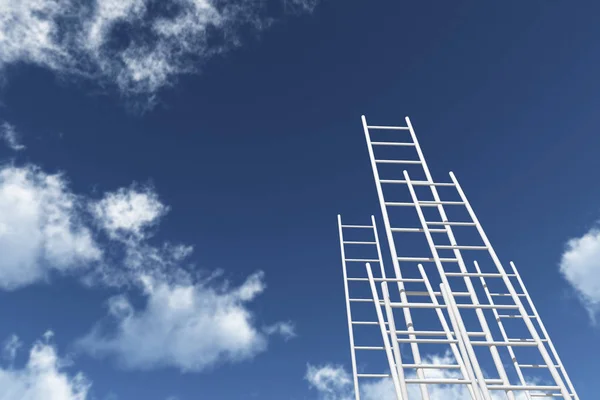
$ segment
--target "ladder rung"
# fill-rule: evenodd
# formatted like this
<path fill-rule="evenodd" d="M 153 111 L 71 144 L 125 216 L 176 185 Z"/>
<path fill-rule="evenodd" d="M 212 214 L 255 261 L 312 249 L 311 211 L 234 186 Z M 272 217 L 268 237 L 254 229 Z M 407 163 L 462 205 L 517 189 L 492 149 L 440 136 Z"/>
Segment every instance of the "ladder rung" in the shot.
<path fill-rule="evenodd" d="M 548 365 L 544 364 L 519 364 L 517 365 L 521 368 L 548 368 Z M 561 368 L 561 366 L 559 365 L 554 365 L 555 368 Z"/>
<path fill-rule="evenodd" d="M 385 350 L 385 347 L 381 346 L 354 346 L 354 349 L 357 350 L 376 350 L 374 351 L 381 350 Z"/>
<path fill-rule="evenodd" d="M 418 262 L 435 262 L 435 258 L 425 257 L 398 257 L 398 261 L 406 261 L 411 262 L 409 261 Z M 459 261 L 455 258 L 439 258 L 440 262 L 457 262 Z"/>
<path fill-rule="evenodd" d="M 479 246 L 459 245 L 436 245 L 435 248 L 438 249 L 448 249 L 467 250 L 488 250 L 488 246 Z"/>
<path fill-rule="evenodd" d="M 474 273 L 452 272 L 448 272 L 444 274 L 448 277 L 473 277 L 494 278 L 501 278 L 503 275 L 499 273 Z"/>
<path fill-rule="evenodd" d="M 496 341 L 470 341 L 471 345 L 476 346 L 520 346 L 525 347 L 529 346 L 534 347 L 532 346 L 537 346 L 537 344 L 532 342 L 516 342 Z"/>
<path fill-rule="evenodd" d="M 446 336 L 446 332 L 442 331 L 419 331 L 397 330 L 396 333 L 398 335 L 406 335 L 425 336 Z M 389 334 L 389 329 L 388 332 Z"/>
<path fill-rule="evenodd" d="M 446 336 L 446 332 L 442 331 L 415 331 L 401 330 L 397 330 L 396 333 L 398 335 L 404 335 L 427 336 Z M 479 337 L 485 337 L 485 332 L 468 332 L 468 336 Z M 454 337 L 455 334 L 452 331 L 451 333 Z M 387 332 L 389 333 L 389 329 Z"/>
<path fill-rule="evenodd" d="M 411 303 L 395 302 L 391 302 L 390 305 L 394 308 L 422 308 L 429 309 L 446 308 L 446 305 L 442 305 L 438 304 L 438 305 L 431 303 Z"/>
<path fill-rule="evenodd" d="M 381 260 L 377 259 L 345 259 L 346 262 L 378 262 Z"/>
<path fill-rule="evenodd" d="M 454 183 L 440 183 L 424 181 L 411 181 L 412 186 L 446 186 L 451 187 L 449 186 L 454 186 Z M 380 183 L 385 184 L 407 184 L 407 180 L 392 180 L 386 179 L 384 180 L 380 180 Z"/>
<path fill-rule="evenodd" d="M 423 379 L 415 378 L 405 379 L 406 384 L 472 384 L 471 380 L 469 380 L 458 378 L 427 378 Z M 503 382 L 499 379 L 484 379 L 487 384 L 494 383 L 498 384 Z"/>
<path fill-rule="evenodd" d="M 405 379 L 406 384 L 445 384 L 443 385 L 452 384 L 471 384 L 470 380 L 454 378 L 429 378 L 421 379 L 416 378 L 412 379 Z"/>
<path fill-rule="evenodd" d="M 498 317 L 501 318 L 521 318 L 523 317 L 519 314 L 514 314 L 516 315 L 510 314 L 499 314 Z M 538 318 L 534 315 L 529 315 L 527 316 L 531 319 L 533 319 Z"/>
<path fill-rule="evenodd" d="M 382 160 L 375 160 L 376 163 L 385 164 L 421 164 L 421 161 L 419 160 L 386 160 L 380 159 Z"/>
<path fill-rule="evenodd" d="M 375 301 L 371 298 L 349 298 L 348 300 L 351 302 L 367 302 L 371 303 Z M 382 301 L 379 302 L 382 303 Z"/>
<path fill-rule="evenodd" d="M 369 229 L 373 229 L 373 226 L 367 225 L 342 225 L 342 228 L 354 228 L 358 229 L 362 228 L 364 229 L 368 228 Z"/>
<path fill-rule="evenodd" d="M 423 282 L 425 281 L 421 278 L 374 278 L 374 281 L 379 282 Z"/>
<path fill-rule="evenodd" d="M 510 342 L 534 342 L 534 339 L 529 338 L 527 339 L 520 339 L 508 338 L 510 339 L 506 339 Z M 549 340 L 545 339 L 540 339 L 541 342 L 546 342 Z"/>
<path fill-rule="evenodd" d="M 385 202 L 384 204 L 387 206 L 394 206 L 409 207 L 414 206 L 414 203 L 410 202 Z"/>
<path fill-rule="evenodd" d="M 389 378 L 390 376 L 390 374 L 363 374 L 357 373 L 357 377 L 360 378 Z"/>
<path fill-rule="evenodd" d="M 545 386 L 539 385 L 541 386 L 531 385 L 491 385 L 487 387 L 490 390 L 512 390 L 516 391 L 520 390 L 524 391 L 539 390 L 560 390 L 560 386 Z M 539 395 L 535 397 L 540 397 Z M 531 394 L 533 396 L 535 395 Z M 545 396 L 540 396 L 543 397 Z"/>
<path fill-rule="evenodd" d="M 419 201 L 420 206 L 428 206 L 447 205 L 465 205 L 465 203 L 461 201 Z"/>
<path fill-rule="evenodd" d="M 424 229 L 420 228 L 391 228 L 392 233 L 393 232 L 402 232 L 413 233 L 424 232 Z M 443 233 L 447 232 L 446 229 L 438 229 L 432 228 L 434 229 L 428 229 L 429 232 L 434 233 Z"/>
<path fill-rule="evenodd" d="M 490 296 L 495 297 L 511 297 L 513 296 L 509 293 L 490 293 Z M 517 294 L 518 297 L 526 297 L 525 294 Z"/>
<path fill-rule="evenodd" d="M 444 222 L 433 221 L 429 222 L 426 222 L 426 224 L 431 225 L 438 225 L 447 226 L 445 225 L 452 226 L 475 226 L 477 225 L 473 222 L 459 221 L 461 222 L 448 222 L 450 221 Z"/>
<path fill-rule="evenodd" d="M 410 368 L 437 369 L 459 369 L 460 367 L 459 365 L 451 364 L 402 364 L 403 369 L 404 368 Z"/>
<path fill-rule="evenodd" d="M 373 280 L 376 282 L 423 282 L 425 281 L 421 278 L 374 278 Z M 368 282 L 370 280 L 367 278 L 345 278 L 349 281 L 364 281 Z"/>
<path fill-rule="evenodd" d="M 551 397 L 563 397 L 563 395 L 559 393 L 530 393 L 530 396 L 533 397 L 540 397 L 544 398 Z M 575 397 L 575 395 L 573 394 L 569 394 L 570 397 Z"/>
<path fill-rule="evenodd" d="M 379 325 L 379 322 L 373 321 L 352 321 L 352 324 L 355 325 Z M 387 324 L 387 323 L 388 322 L 384 323 Z"/>
<path fill-rule="evenodd" d="M 422 202 L 424 201 L 418 203 L 422 207 L 435 207 L 439 205 L 462 205 L 465 203 L 459 202 L 433 202 L 435 201 L 427 202 Z M 394 206 L 413 207 L 416 205 L 412 202 L 385 202 L 385 205 L 390 206 Z"/>
<path fill-rule="evenodd" d="M 415 146 L 414 143 L 396 142 L 371 142 L 372 145 L 377 146 Z"/>
<path fill-rule="evenodd" d="M 514 309 L 518 309 L 518 305 L 499 305 L 481 304 L 477 305 L 473 304 L 457 304 L 458 309 L 459 308 L 478 309 L 508 309 L 506 310 Z"/>
<path fill-rule="evenodd" d="M 458 340 L 454 339 L 451 340 L 447 339 L 398 339 L 398 343 L 411 343 L 432 344 L 449 344 L 458 343 Z"/>
<path fill-rule="evenodd" d="M 376 242 L 358 241 L 344 241 L 343 244 L 363 245 L 375 245 L 378 243 Z"/>
<path fill-rule="evenodd" d="M 370 125 L 372 126 L 367 126 L 368 129 L 390 130 L 409 130 L 409 128 L 408 127 L 390 126 L 380 126 Z"/>
<path fill-rule="evenodd" d="M 423 291 L 405 291 L 406 296 L 430 296 L 429 292 Z M 470 296 L 470 293 L 466 292 L 453 292 L 452 294 L 455 296 L 462 296 L 466 297 Z M 440 297 L 442 296 L 441 292 L 433 292 L 433 295 L 436 296 Z"/>

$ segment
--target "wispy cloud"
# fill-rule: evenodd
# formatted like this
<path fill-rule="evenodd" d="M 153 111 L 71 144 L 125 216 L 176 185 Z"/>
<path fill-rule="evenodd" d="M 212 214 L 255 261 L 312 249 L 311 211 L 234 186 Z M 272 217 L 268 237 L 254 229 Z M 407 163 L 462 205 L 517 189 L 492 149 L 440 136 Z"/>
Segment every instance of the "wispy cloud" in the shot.
<path fill-rule="evenodd" d="M 48 174 L 32 165 L 23 167 L 7 166 L 0 169 L 0 254 L 0 288 L 12 290 L 37 281 L 46 279 L 51 271 L 67 272 L 76 270 L 82 266 L 99 260 L 102 253 L 92 236 L 91 231 L 85 226 L 80 217 L 80 199 L 71 192 L 63 176 Z"/>
<path fill-rule="evenodd" d="M 92 204 L 91 207 L 92 213 L 102 229 L 105 230 L 112 239 L 129 240 L 127 239 L 139 240 L 144 238 L 147 234 L 147 229 L 156 224 L 162 216 L 168 212 L 168 208 L 160 202 L 156 193 L 150 188 L 137 188 L 134 186 L 129 188 L 122 188 L 114 192 L 106 193 L 102 199 Z"/>
<path fill-rule="evenodd" d="M 17 352 L 22 345 L 22 343 L 17 335 L 13 334 L 4 342 L 3 351 L 3 355 L 5 360 L 9 361 L 11 364 L 15 360 Z"/>
<path fill-rule="evenodd" d="M 3 122 L 0 126 L 0 137 L 11 150 L 16 151 L 20 151 L 26 148 L 20 141 L 20 136 L 13 125 L 7 122 Z"/>
<path fill-rule="evenodd" d="M 351 400 L 355 398 L 354 393 L 352 377 L 348 371 L 340 365 L 326 364 L 319 366 L 314 366 L 309 364 L 305 378 L 309 383 L 310 387 L 316 390 L 320 400 Z M 361 398 L 365 400 L 393 400 L 397 399 L 391 379 L 374 379 L 361 385 Z M 466 385 L 458 385 L 428 385 L 430 400 L 459 400 L 472 398 Z M 429 369 L 425 371 L 426 378 L 450 379 L 462 378 L 461 374 L 448 369 Z M 435 365 L 456 363 L 453 357 L 449 354 L 441 355 L 432 354 L 424 357 L 423 363 Z M 420 390 L 418 385 L 408 385 L 409 399 L 417 399 L 421 398 Z M 492 393 L 492 400 L 506 399 L 506 395 L 499 393 Z M 516 394 L 517 400 L 526 400 L 525 394 L 521 392 Z M 407 379 L 417 377 L 413 374 L 407 375 Z"/>
<path fill-rule="evenodd" d="M 569 282 L 576 292 L 589 313 L 592 323 L 596 324 L 598 315 L 600 312 L 600 228 L 594 227 L 580 237 L 573 238 L 568 241 L 560 263 L 560 270 L 565 279 Z"/>
<path fill-rule="evenodd" d="M 310 387 L 316 390 L 320 400 L 350 400 L 354 399 L 352 377 L 341 365 L 327 364 L 316 366 L 308 363 L 305 378 L 308 382 Z"/>
<path fill-rule="evenodd" d="M 282 336 L 286 340 L 288 340 L 297 337 L 295 326 L 290 320 L 285 322 L 281 322 L 268 326 L 264 328 L 264 332 L 269 335 L 278 334 Z"/>
<path fill-rule="evenodd" d="M 150 98 L 161 88 L 173 84 L 178 75 L 198 72 L 204 62 L 215 54 L 221 53 L 242 43 L 241 31 L 249 29 L 259 31 L 269 26 L 279 14 L 312 12 L 318 0 L 280 0 L 280 13 L 273 13 L 273 3 L 250 0 L 170 0 L 166 1 L 146 0 L 95 0 L 88 2 L 72 0 L 23 0 L 0 2 L 0 69 L 22 61 L 50 69 L 59 74 L 95 79 L 115 85 L 123 93 L 129 95 L 143 95 Z"/>
<path fill-rule="evenodd" d="M 0 385 L 1 389 L 0 399 L 11 400 L 15 399 L 24 400 L 87 400 L 91 383 L 80 373 L 72 375 L 64 371 L 64 362 L 59 357 L 55 348 L 48 340 L 48 334 L 45 339 L 36 342 L 30 350 L 28 362 L 21 368 L 8 367 L 0 366 Z M 14 354 L 16 350 L 12 345 L 13 341 L 9 341 L 4 350 Z"/>
<path fill-rule="evenodd" d="M 46 173 L 38 167 L 29 166 L 5 166 L 0 172 L 0 289 L 14 290 L 33 283 L 46 280 L 55 272 L 71 274 L 80 278 L 88 285 L 106 285 L 134 292 L 146 301 L 142 307 L 135 307 L 125 292 L 108 300 L 108 319 L 100 323 L 79 341 L 79 348 L 90 354 L 114 357 L 124 367 L 135 369 L 172 367 L 187 371 L 202 371 L 226 362 L 237 362 L 252 358 L 266 349 L 269 337 L 279 336 L 287 340 L 296 335 L 292 322 L 260 323 L 251 309 L 251 304 L 267 287 L 261 271 L 250 275 L 241 285 L 234 287 L 223 277 L 223 271 L 198 271 L 189 260 L 194 248 L 185 244 L 162 242 L 154 237 L 160 221 L 169 209 L 150 186 L 135 185 L 102 194 L 99 199 L 84 195 L 76 195 L 70 188 L 64 175 Z M 7 344 L 5 351 L 11 354 L 18 349 L 16 342 Z"/>
<path fill-rule="evenodd" d="M 78 342 L 78 347 L 95 356 L 114 356 L 122 367 L 130 369 L 146 369 L 162 367 L 173 367 L 185 371 L 202 371 L 226 362 L 237 362 L 249 359 L 266 349 L 268 336 L 257 327 L 252 311 L 246 306 L 265 289 L 263 273 L 256 273 L 248 278 L 241 286 L 232 288 L 227 285 L 218 286 L 201 283 L 185 283 L 171 284 L 144 277 L 146 302 L 142 309 L 136 309 L 125 296 L 114 297 L 109 301 L 110 326 L 117 326 L 116 330 L 99 325 Z M 286 334 L 286 330 L 268 332 Z"/>

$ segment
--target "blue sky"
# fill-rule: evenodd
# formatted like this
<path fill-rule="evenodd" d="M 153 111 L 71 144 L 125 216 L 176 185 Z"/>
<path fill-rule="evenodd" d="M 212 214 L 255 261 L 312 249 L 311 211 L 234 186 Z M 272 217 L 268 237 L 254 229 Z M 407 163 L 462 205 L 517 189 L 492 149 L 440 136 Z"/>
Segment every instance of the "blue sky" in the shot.
<path fill-rule="evenodd" d="M 493 4 L 471 1 L 446 2 L 273 0 L 260 7 L 252 1 L 117 1 L 28 0 L 0 2 L 0 121 L 5 144 L 0 150 L 0 341 L 6 338 L 0 385 L 14 391 L 0 398 L 36 400 L 56 389 L 56 400 L 203 399 L 345 399 L 345 386 L 333 394 L 305 378 L 309 369 L 340 366 L 349 371 L 349 352 L 336 221 L 337 213 L 359 224 L 379 210 L 359 115 L 379 124 L 400 125 L 409 114 L 435 178 L 446 182 L 448 171 L 454 170 L 502 260 L 515 261 L 582 399 L 594 397 L 600 350 L 595 317 L 600 309 L 600 184 L 600 149 L 599 5 L 592 2 L 506 2 Z"/>

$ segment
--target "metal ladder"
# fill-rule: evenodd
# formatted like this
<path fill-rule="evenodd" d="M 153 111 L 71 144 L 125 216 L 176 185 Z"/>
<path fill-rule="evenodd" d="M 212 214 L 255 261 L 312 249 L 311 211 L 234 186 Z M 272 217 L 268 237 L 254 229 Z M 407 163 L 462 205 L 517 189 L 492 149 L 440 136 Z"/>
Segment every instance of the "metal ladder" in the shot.
<path fill-rule="evenodd" d="M 446 306 L 438 302 L 437 298 L 441 292 L 434 292 L 420 266 L 421 278 L 403 278 L 398 270 L 395 278 L 387 278 L 382 258 L 375 218 L 371 216 L 371 225 L 343 225 L 339 215 L 338 223 L 346 302 L 355 398 L 360 399 L 360 383 L 363 379 L 376 378 L 374 379 L 391 378 L 397 400 L 405 400 L 409 398 L 407 385 L 418 384 L 423 398 L 428 398 L 427 385 L 454 384 L 469 385 L 468 389 L 474 399 L 481 399 L 476 388 L 476 381 L 465 350 L 450 328 L 442 311 Z M 404 330 L 397 330 L 393 313 L 393 308 L 402 308 L 406 316 L 411 317 L 410 308 L 427 309 L 434 309 L 442 329 L 414 331 L 410 322 Z M 384 350 L 390 373 L 362 373 L 358 371 L 357 358 L 357 350 Z M 444 350 L 450 351 L 457 364 L 438 364 L 424 363 L 420 358 L 418 344 L 445 346 Z M 355 325 L 370 325 L 379 328 L 383 346 L 356 345 Z M 370 317 L 374 320 L 354 320 L 352 306 L 356 303 L 372 303 L 376 308 Z M 353 258 L 346 255 L 348 246 L 370 246 L 376 248 L 376 258 Z M 426 378 L 424 370 L 449 370 L 458 370 L 459 377 L 450 379 Z M 371 240 L 346 240 L 344 233 L 349 230 L 366 230 L 372 230 Z M 358 298 L 351 296 L 350 284 L 366 284 L 370 289 L 370 297 Z M 400 349 L 400 344 L 410 344 L 414 363 L 404 362 Z M 399 302 L 391 302 L 388 283 L 396 284 L 401 298 Z M 357 273 L 349 274 L 349 270 L 360 270 L 361 263 L 366 263 L 366 276 L 356 277 Z M 371 268 L 371 263 L 379 263 L 379 276 L 375 277 Z M 429 302 L 408 302 L 409 298 L 428 298 Z M 405 284 L 420 285 L 419 290 L 406 290 Z M 413 374 L 405 374 L 404 369 L 415 370 Z M 376 284 L 380 282 L 381 296 Z"/>
<path fill-rule="evenodd" d="M 443 299 L 446 312 L 451 322 L 466 365 L 472 366 L 467 375 L 475 375 L 478 389 L 471 390 L 471 397 L 492 400 L 491 392 L 504 392 L 509 400 L 515 399 L 515 392 L 523 392 L 529 400 L 533 397 L 561 397 L 565 399 L 578 398 L 554 347 L 537 313 L 529 314 L 519 298 L 526 297 L 530 309 L 536 310 L 519 276 L 518 280 L 522 293 L 517 293 L 511 279 L 517 278 L 518 273 L 508 274 L 504 269 L 454 174 L 450 173 L 451 182 L 434 182 L 409 119 L 406 117 L 406 127 L 384 126 L 370 126 L 363 115 L 362 121 L 394 269 L 396 275 L 418 269 L 430 286 L 432 280 L 440 284 L 440 291 L 434 297 Z M 397 249 L 398 233 L 421 233 L 425 236 L 429 255 L 417 257 L 399 256 Z M 419 227 L 393 227 L 390 215 L 404 207 L 416 212 Z M 473 263 L 475 272 L 468 269 L 462 253 L 478 251 L 489 256 L 491 272 L 483 272 L 478 263 Z M 376 148 L 413 148 L 418 158 L 396 157 L 377 158 L 374 153 Z M 481 245 L 459 245 L 453 228 L 474 227 Z M 372 141 L 370 130 L 408 131 L 409 140 Z M 480 362 L 481 355 L 475 353 L 474 347 L 488 347 L 498 379 L 485 379 L 483 370 L 490 367 Z M 535 381 L 530 382 L 523 374 L 523 368 L 535 368 L 548 371 L 553 384 L 546 385 Z M 517 361 L 516 354 L 521 347 L 535 348 L 543 361 L 529 364 L 522 364 Z M 381 179 L 382 165 L 404 165 L 403 179 Z M 408 189 L 408 201 L 387 201 L 385 195 L 389 187 Z M 465 209 L 470 219 L 463 221 L 453 221 L 448 218 L 445 207 L 457 207 Z M 507 335 L 507 328 L 501 321 L 506 318 L 520 320 L 524 325 L 514 338 Z M 401 300 L 406 323 L 413 328 L 410 313 L 419 307 L 411 306 L 404 296 Z M 442 200 L 438 190 L 445 187 L 452 189 L 458 194 L 458 200 Z M 500 282 L 500 289 L 490 292 L 485 278 Z M 416 167 L 424 178 L 413 180 L 407 169 Z M 459 296 L 451 287 L 459 284 L 466 288 L 466 296 Z M 423 187 L 428 190 L 428 201 L 417 195 L 417 190 Z M 492 301 L 496 296 L 510 299 L 511 304 L 502 304 Z M 414 263 L 426 263 L 436 268 L 425 271 L 421 264 L 414 268 Z M 503 360 L 510 360 L 514 368 L 508 374 Z M 419 355 L 419 345 L 425 342 L 415 341 L 412 353 Z M 421 385 L 422 399 L 428 399 L 427 388 Z M 486 293 L 487 302 L 480 302 L 478 293 Z M 519 384 L 512 383 L 509 374 L 518 376 Z M 492 325 L 488 323 L 488 310 L 494 314 Z M 434 217 L 424 215 L 431 209 L 438 211 Z M 484 340 L 473 340 L 473 333 L 481 334 Z M 468 309 L 475 311 L 475 317 L 465 314 Z M 476 289 L 471 278 L 480 278 L 474 282 L 481 284 Z M 542 334 L 538 332 L 533 320 L 537 323 Z M 496 340 L 499 330 L 502 340 Z M 467 329 L 472 326 L 477 326 L 476 330 Z M 457 302 L 457 298 L 468 301 Z M 452 253 L 447 256 L 439 253 Z"/>

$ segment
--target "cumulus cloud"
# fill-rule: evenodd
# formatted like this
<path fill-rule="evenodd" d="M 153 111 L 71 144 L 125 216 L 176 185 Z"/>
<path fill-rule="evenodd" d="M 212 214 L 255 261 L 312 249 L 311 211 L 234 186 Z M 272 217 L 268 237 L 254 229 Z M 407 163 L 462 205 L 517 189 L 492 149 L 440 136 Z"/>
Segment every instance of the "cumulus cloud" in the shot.
<path fill-rule="evenodd" d="M 593 228 L 581 237 L 571 239 L 568 241 L 560 262 L 560 270 L 565 279 L 569 282 L 576 292 L 589 313 L 592 323 L 596 323 L 597 317 L 600 310 L 600 228 Z"/>
<path fill-rule="evenodd" d="M 79 341 L 79 348 L 93 355 L 114 357 L 124 367 L 134 369 L 173 367 L 185 371 L 201 371 L 225 362 L 239 362 L 253 357 L 266 349 L 269 337 L 276 335 L 287 340 L 295 336 L 295 327 L 290 321 L 264 325 L 256 321 L 250 305 L 266 288 L 263 272 L 252 274 L 240 285 L 234 287 L 222 277 L 223 271 L 206 272 L 195 269 L 188 261 L 194 248 L 183 244 L 157 241 L 151 230 L 168 210 L 152 189 L 133 186 L 105 193 L 99 199 L 74 195 L 62 175 L 50 175 L 33 166 L 5 166 L 0 172 L 0 289 L 11 290 L 48 278 L 52 272 L 69 273 L 83 279 L 86 284 L 102 284 L 129 290 L 142 299 L 142 308 L 126 294 L 113 297 L 108 301 L 108 316 Z M 5 344 L 4 355 L 7 360 L 13 359 L 20 343 L 16 337 Z"/>
<path fill-rule="evenodd" d="M 0 137 L 11 150 L 16 151 L 20 151 L 25 149 L 25 147 L 20 141 L 20 136 L 13 125 L 7 122 L 3 122 L 0 126 Z"/>
<path fill-rule="evenodd" d="M 0 400 L 86 400 L 91 385 L 84 375 L 80 373 L 73 375 L 64 371 L 65 363 L 59 358 L 55 347 L 46 340 L 35 342 L 29 353 L 29 358 L 26 364 L 21 368 L 16 369 L 11 366 L 0 366 Z M 9 343 L 9 348 L 4 350 L 10 352 L 17 351 Z"/>
<path fill-rule="evenodd" d="M 33 166 L 18 167 L 6 166 L 0 170 L 0 254 L 0 288 L 10 290 L 47 278 L 52 270 L 64 272 L 80 269 L 101 258 L 101 252 L 94 240 L 90 230 L 82 223 L 79 212 L 81 202 L 69 189 L 62 175 L 50 175 Z"/>
<path fill-rule="evenodd" d="M 13 290 L 40 281 L 48 280 L 53 272 L 67 273 L 85 278 L 86 282 L 121 286 L 138 282 L 141 273 L 157 277 L 177 276 L 183 262 L 193 251 L 193 247 L 180 244 L 163 243 L 159 246 L 152 246 L 145 240 L 151 236 L 149 231 L 169 209 L 159 201 L 157 193 L 149 188 L 138 189 L 133 186 L 105 193 L 100 200 L 74 194 L 63 175 L 46 173 L 36 166 L 29 165 L 20 167 L 10 165 L 0 168 L 0 253 L 0 289 Z"/>
<path fill-rule="evenodd" d="M 141 189 L 132 188 L 122 188 L 115 192 L 106 193 L 102 199 L 92 204 L 91 208 L 94 215 L 101 228 L 105 230 L 112 239 L 125 239 L 129 238 L 138 239 L 142 239 L 146 234 L 148 228 L 156 224 L 161 216 L 162 216 L 169 210 L 166 206 L 160 202 L 156 193 L 149 188 Z"/>
<path fill-rule="evenodd" d="M 329 364 L 315 366 L 308 364 L 305 378 L 309 383 L 310 387 L 316 390 L 320 400 L 354 400 L 354 392 L 352 376 L 343 366 Z M 363 380 L 360 386 L 362 400 L 397 400 L 391 379 L 374 379 L 366 382 Z M 428 385 L 430 400 L 457 400 L 470 399 L 471 395 L 466 385 Z M 447 369 L 429 369 L 425 371 L 426 378 L 436 378 L 443 379 L 462 378 L 461 373 Z M 424 357 L 423 362 L 431 365 L 446 364 L 455 364 L 454 358 L 449 354 L 443 355 L 431 355 Z M 420 389 L 418 385 L 408 385 L 409 399 L 421 399 Z M 492 400 L 506 399 L 505 394 L 498 392 L 492 392 Z M 517 400 L 526 400 L 526 395 L 521 392 L 515 394 Z M 415 378 L 415 374 L 406 376 L 408 378 Z"/>
<path fill-rule="evenodd" d="M 350 400 L 354 398 L 353 394 L 352 377 L 342 366 L 338 365 L 328 364 L 319 366 L 315 366 L 308 364 L 305 378 L 308 382 L 310 387 L 315 389 L 319 394 L 321 400 Z"/>
<path fill-rule="evenodd" d="M 113 297 L 109 302 L 110 327 L 116 326 L 116 330 L 99 325 L 77 343 L 79 348 L 93 355 L 114 357 L 122 367 L 130 369 L 145 369 L 161 367 L 174 367 L 184 371 L 202 371 L 225 362 L 238 362 L 250 359 L 267 348 L 267 335 L 279 333 L 285 335 L 287 330 L 283 329 L 266 332 L 258 327 L 247 304 L 265 290 L 263 273 L 255 273 L 239 286 L 232 288 L 227 285 L 216 286 L 205 283 L 184 283 L 172 284 L 147 278 L 143 279 L 145 283 L 146 305 L 137 310 L 126 296 Z"/>
<path fill-rule="evenodd" d="M 34 0 L 8 1 L 0 1 L 0 68 L 21 62 L 37 65 L 59 73 L 103 80 L 115 85 L 125 94 L 152 94 L 162 87 L 170 85 L 178 75 L 196 72 L 205 61 L 213 55 L 241 44 L 241 32 L 248 28 L 259 31 L 270 25 L 276 16 L 273 5 L 280 4 L 279 9 L 284 13 L 312 12 L 318 0 L 280 0 L 273 2 L 246 0 L 94 0 L 87 2 L 72 0 Z"/>

